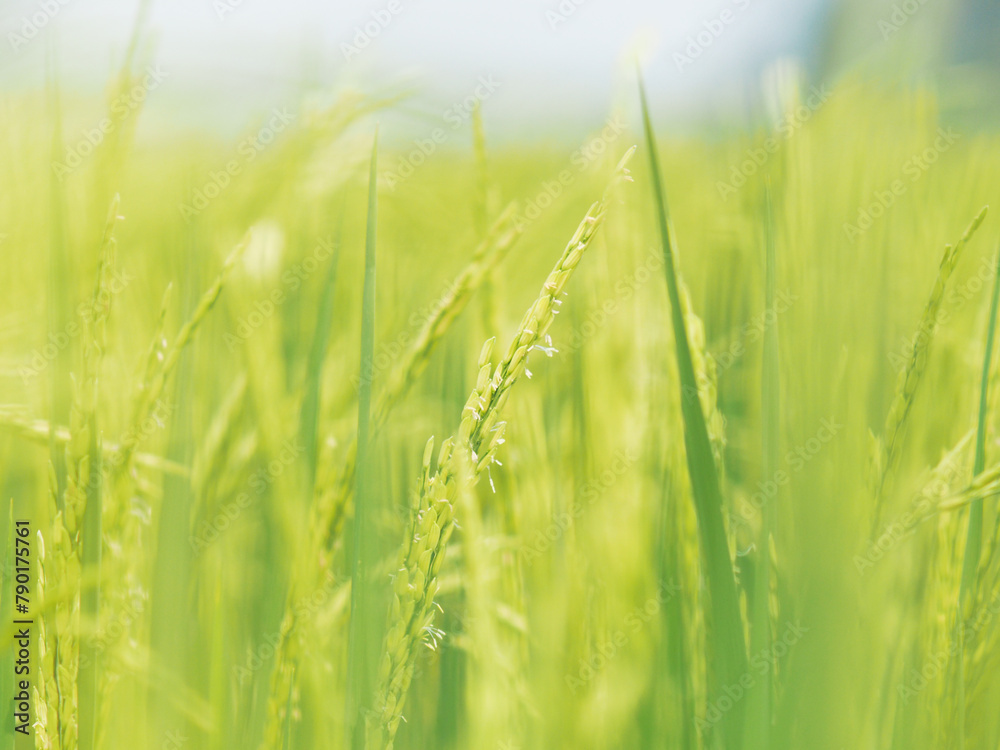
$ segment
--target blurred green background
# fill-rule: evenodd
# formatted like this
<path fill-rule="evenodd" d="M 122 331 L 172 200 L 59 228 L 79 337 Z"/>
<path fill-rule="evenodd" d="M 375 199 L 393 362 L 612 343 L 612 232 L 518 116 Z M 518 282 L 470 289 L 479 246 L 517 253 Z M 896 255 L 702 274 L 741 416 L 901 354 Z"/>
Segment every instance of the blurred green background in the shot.
<path fill-rule="evenodd" d="M 497 7 L 468 20 L 456 6 L 286 10 L 265 47 L 271 7 L 202 4 L 186 38 L 187 8 L 59 5 L 24 48 L 11 38 L 45 3 L 5 10 L 0 175 L 0 485 L 11 510 L 0 514 L 6 548 L 0 618 L 14 620 L 14 519 L 31 522 L 32 738 L 20 746 L 64 748 L 341 748 L 359 713 L 350 705 L 353 519 L 363 320 L 374 320 L 371 391 L 385 418 L 359 468 L 371 522 L 373 624 L 356 636 L 378 651 L 392 624 L 398 550 L 411 538 L 425 442 L 459 433 L 484 340 L 496 336 L 495 367 L 577 226 L 632 145 L 631 178 L 607 192 L 607 216 L 572 276 L 545 344 L 528 352 L 527 370 L 505 403 L 506 442 L 476 486 L 452 495 L 456 525 L 439 572 L 432 627 L 421 628 L 395 748 L 997 748 L 997 647 L 1000 575 L 995 497 L 983 490 L 981 532 L 970 534 L 967 505 L 940 511 L 996 460 L 997 388 L 980 404 L 982 373 L 995 386 L 997 362 L 985 352 L 998 236 L 992 213 L 964 245 L 958 241 L 984 205 L 998 206 L 996 8 L 988 2 L 787 5 L 735 2 L 670 14 L 631 4 L 587 57 L 608 6 L 515 5 L 540 26 L 475 53 Z M 687 302 L 686 322 L 714 459 L 740 619 L 712 623 L 704 531 L 695 512 L 662 247 L 633 57 L 646 77 Z M 378 121 L 376 295 L 364 301 L 370 155 Z M 725 680 L 717 640 L 728 629 L 743 643 L 747 667 L 736 682 Z M 0 668 L 0 696 L 12 705 L 16 651 L 8 628 Z M 352 69 L 340 46 L 389 14 Z M 878 457 L 894 427 L 900 435 L 880 494 Z M 437 55 L 424 25 L 437 17 L 453 23 Z M 273 80 L 241 61 L 285 60 Z M 335 17 L 295 46 L 297 24 Z M 974 535 L 983 545 L 963 585 L 966 548 Z M 11 711 L 0 725 L 0 745 L 15 746 Z M 766 613 L 753 587 L 767 569 Z M 72 19 L 89 19 L 99 34 L 74 30 Z M 214 54 L 234 69 L 198 68 Z M 682 66 L 691 39 L 704 56 Z M 426 65 L 412 77 L 407 51 Z M 941 262 L 960 243 L 954 270 Z"/>

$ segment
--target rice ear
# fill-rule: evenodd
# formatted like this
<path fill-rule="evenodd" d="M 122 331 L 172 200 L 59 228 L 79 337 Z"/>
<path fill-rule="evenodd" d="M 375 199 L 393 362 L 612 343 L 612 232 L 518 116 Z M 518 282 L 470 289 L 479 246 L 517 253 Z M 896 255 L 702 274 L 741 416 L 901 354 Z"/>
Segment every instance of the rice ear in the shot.
<path fill-rule="evenodd" d="M 871 458 L 869 473 L 874 499 L 871 532 L 872 540 L 877 535 L 889 486 L 899 455 L 903 436 L 913 404 L 925 370 L 936 327 L 938 312 L 944 298 L 944 291 L 961 253 L 985 218 L 988 208 L 984 206 L 972 221 L 956 244 L 946 246 L 935 281 L 921 317 L 908 361 L 898 377 L 897 390 L 888 413 L 882 435 Z"/>
<path fill-rule="evenodd" d="M 373 435 L 383 426 L 397 404 L 422 375 L 438 345 L 491 271 L 500 263 L 521 236 L 521 230 L 513 224 L 515 206 L 511 204 L 497 219 L 484 238 L 473 251 L 470 261 L 451 284 L 415 337 L 414 342 L 389 374 L 386 383 L 371 405 L 370 429 Z M 317 480 L 309 513 L 307 551 L 302 558 L 304 563 L 294 570 L 277 654 L 268 712 L 268 737 L 276 736 L 272 730 L 288 690 L 287 680 L 279 676 L 294 673 L 292 649 L 288 639 L 296 636 L 301 627 L 290 608 L 300 595 L 305 595 L 322 578 L 336 543 L 343 541 L 343 525 L 349 516 L 355 492 L 358 463 L 358 442 L 356 436 L 348 444 L 341 469 L 332 476 L 332 484 L 324 484 L 322 477 Z M 360 375 L 359 383 L 372 386 L 375 374 Z M 268 739 L 264 747 L 276 746 Z"/>
<path fill-rule="evenodd" d="M 535 302 L 528 309 L 503 358 L 493 371 L 487 358 L 495 351 L 493 338 L 484 343 L 478 362 L 481 375 L 462 412 L 457 438 L 446 439 L 439 452 L 436 472 L 430 473 L 430 461 L 433 439 L 425 446 L 422 477 L 415 509 L 403 537 L 381 659 L 373 713 L 367 717 L 366 750 L 391 750 L 402 716 L 419 646 L 441 636 L 434 626 L 433 601 L 439 585 L 438 576 L 455 523 L 455 498 L 473 486 L 494 461 L 503 440 L 505 423 L 498 420 L 513 386 L 525 370 L 528 353 L 544 338 L 554 318 L 554 300 L 558 299 L 602 223 L 609 188 L 601 200 L 592 205 L 546 280 Z M 612 186 L 628 174 L 626 166 L 631 150 L 619 164 L 612 181 Z"/>

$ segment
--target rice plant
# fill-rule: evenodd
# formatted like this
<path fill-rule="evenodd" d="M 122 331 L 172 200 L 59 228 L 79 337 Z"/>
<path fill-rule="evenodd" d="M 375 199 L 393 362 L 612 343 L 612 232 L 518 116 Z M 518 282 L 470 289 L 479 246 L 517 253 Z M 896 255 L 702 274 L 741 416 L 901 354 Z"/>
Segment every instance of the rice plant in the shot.
<path fill-rule="evenodd" d="M 1000 168 L 996 123 L 955 114 L 959 87 L 940 98 L 929 79 L 876 85 L 863 70 L 829 82 L 818 100 L 783 67 L 767 84 L 753 128 L 678 129 L 668 92 L 625 75 L 607 122 L 575 123 L 590 136 L 509 135 L 485 98 L 460 104 L 442 137 L 410 139 L 416 92 L 339 89 L 297 98 L 265 139 L 256 120 L 234 139 L 150 127 L 157 109 L 115 107 L 144 80 L 152 11 L 141 3 L 104 99 L 78 96 L 57 55 L 48 52 L 44 91 L 5 92 L 0 198 L 0 480 L 3 484 L 0 696 L 10 708 L 0 729 L 3 747 L 412 750 L 818 748 L 998 748 L 1000 557 L 997 324 L 1000 284 L 994 204 Z M 64 162 L 97 111 L 105 136 L 71 169 Z"/>

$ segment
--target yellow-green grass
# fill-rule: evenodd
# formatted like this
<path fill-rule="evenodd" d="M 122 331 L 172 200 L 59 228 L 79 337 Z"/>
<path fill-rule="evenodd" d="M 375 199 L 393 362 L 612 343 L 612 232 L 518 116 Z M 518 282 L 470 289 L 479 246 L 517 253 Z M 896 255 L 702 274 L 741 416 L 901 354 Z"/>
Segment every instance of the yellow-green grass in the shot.
<path fill-rule="evenodd" d="M 396 748 L 618 748 L 803 747 L 997 747 L 997 556 L 996 356 L 986 355 L 997 226 L 989 214 L 965 244 L 936 303 L 932 342 L 922 319 L 946 247 L 1000 194 L 1000 138 L 988 125 L 955 127 L 924 90 L 874 88 L 847 79 L 734 191 L 719 189 L 773 133 L 768 127 L 711 141 L 643 131 L 637 96 L 627 91 L 631 128 L 583 166 L 573 153 L 581 144 L 495 147 L 487 105 L 456 139 L 394 188 L 367 172 L 374 109 L 395 105 L 348 95 L 312 114 L 303 103 L 295 122 L 192 218 L 180 210 L 238 146 L 135 129 L 60 182 L 50 162 L 104 107 L 63 97 L 58 117 L 49 97 L 6 97 L 0 209 L 0 462 L 4 495 L 45 541 L 44 583 L 34 571 L 32 608 L 45 627 L 31 676 L 51 746 L 89 746 L 159 748 L 180 735 L 186 748 L 347 748 L 354 512 L 366 500 L 373 607 L 366 641 L 381 660 L 415 501 L 438 466 L 423 467 L 420 454 L 430 435 L 483 438 L 461 418 L 479 376 L 482 340 L 517 341 L 552 265 L 627 149 L 638 144 L 630 189 L 611 192 L 606 218 L 553 311 L 559 311 L 504 406 L 507 427 L 498 465 L 452 465 L 450 477 L 482 470 L 480 482 L 453 480 L 454 531 L 440 560 L 428 631 L 407 632 L 405 701 L 382 688 L 377 661 L 357 684 L 373 742 L 390 723 Z M 876 528 L 870 433 L 881 438 L 915 348 L 921 359 L 920 387 L 909 393 Z M 103 540 L 100 569 L 84 543 L 83 569 L 59 566 L 79 549 L 64 519 L 68 491 L 101 455 L 104 471 L 80 509 Z M 363 490 L 344 494 L 337 529 L 314 529 L 317 504 L 356 461 Z M 368 309 L 372 407 L 393 396 L 358 443 L 363 309 Z M 676 254 L 665 261 L 650 159 L 653 142 L 674 228 Z M 377 200 L 377 283 L 364 306 L 369 183 Z M 294 670 L 275 681 L 276 652 L 291 611 L 295 629 Z M 934 145 L 939 127 L 954 127 L 959 137 L 913 178 L 906 166 Z M 109 205 L 119 195 L 112 278 L 99 253 Z M 864 231 L 845 231 L 898 179 L 904 188 Z M 81 421 L 71 382 L 90 383 L 98 372 L 94 419 Z M 439 325 L 453 279 L 463 279 L 463 309 Z M 99 277 L 113 290 L 106 321 L 90 305 Z M 383 139 L 377 162 L 390 168 L 401 155 Z M 569 175 L 558 196 L 538 200 L 563 170 Z M 691 348 L 690 371 L 676 356 L 681 332 Z M 0 612 L 10 613 L 10 574 L 0 590 Z M 706 440 L 684 442 L 700 413 Z M 278 732 L 268 736 L 269 708 L 278 705 Z M 494 362 L 520 357 L 516 349 L 495 351 Z M 711 518 L 701 491 L 713 481 Z M 94 339 L 83 316 L 105 327 Z M 665 104 L 653 96 L 652 123 Z"/>

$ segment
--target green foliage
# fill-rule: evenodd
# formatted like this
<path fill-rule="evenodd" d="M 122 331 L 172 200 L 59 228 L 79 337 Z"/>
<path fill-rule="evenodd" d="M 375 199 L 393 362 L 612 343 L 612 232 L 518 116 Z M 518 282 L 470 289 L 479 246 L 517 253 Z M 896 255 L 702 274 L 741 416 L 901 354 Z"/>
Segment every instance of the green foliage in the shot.
<path fill-rule="evenodd" d="M 31 583 L 36 642 L 32 704 L 40 748 L 349 748 L 348 740 L 397 750 L 683 748 L 997 747 L 1000 691 L 997 400 L 994 222 L 979 211 L 1000 197 L 1000 137 L 962 134 L 927 163 L 942 121 L 928 92 L 872 88 L 847 80 L 793 126 L 712 140 L 655 135 L 649 111 L 595 152 L 577 146 L 491 147 L 489 108 L 403 180 L 389 134 L 368 162 L 373 110 L 395 104 L 348 95 L 325 105 L 303 105 L 278 137 L 220 186 L 219 165 L 242 156 L 235 145 L 148 133 L 133 119 L 70 174 L 54 175 L 52 164 L 101 111 L 82 101 L 5 97 L 0 194 L 0 479 L 15 519 L 30 519 L 39 552 Z M 605 191 L 621 157 L 638 143 L 632 184 Z M 0 611 L 10 613 L 10 576 L 5 574 Z M 422 455 L 429 435 L 455 436 Z M 11 665 L 10 617 L 0 632 Z"/>

